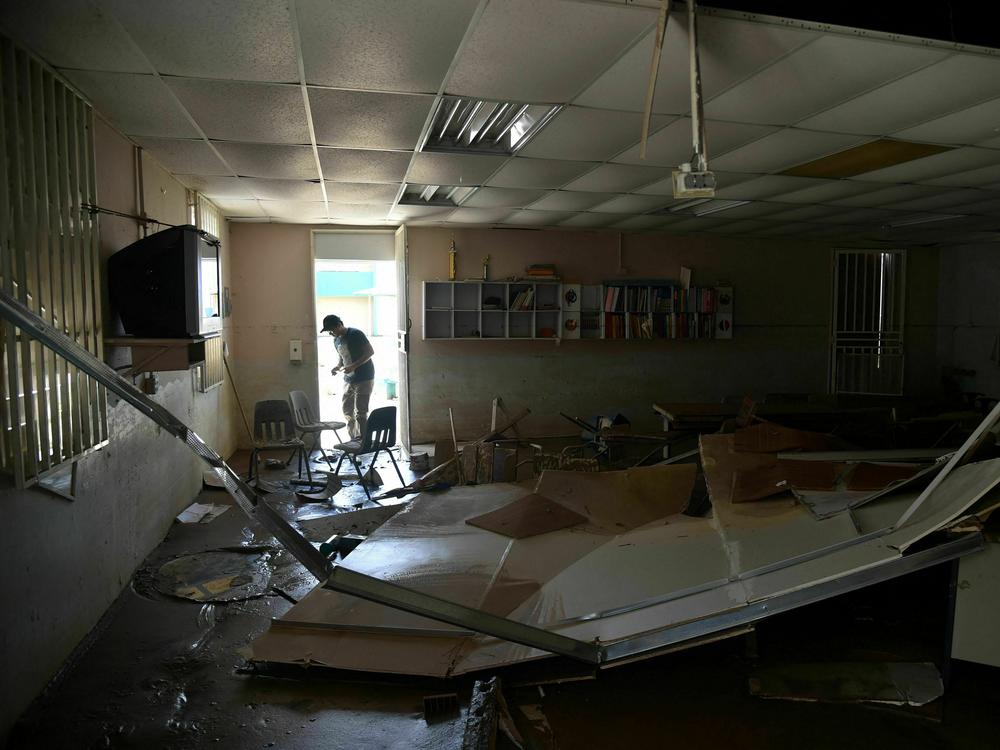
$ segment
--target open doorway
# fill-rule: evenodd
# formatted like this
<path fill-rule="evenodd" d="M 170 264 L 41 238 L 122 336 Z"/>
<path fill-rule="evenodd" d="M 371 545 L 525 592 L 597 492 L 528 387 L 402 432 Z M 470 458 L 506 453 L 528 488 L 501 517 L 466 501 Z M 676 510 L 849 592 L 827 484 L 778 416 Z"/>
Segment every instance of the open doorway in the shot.
<path fill-rule="evenodd" d="M 397 341 L 398 299 L 396 262 L 393 253 L 393 236 L 391 232 L 340 232 L 315 231 L 314 236 L 314 277 L 317 349 L 318 410 L 321 419 L 343 421 L 342 398 L 346 386 L 342 374 L 332 375 L 331 371 L 338 359 L 332 335 L 319 332 L 324 316 L 332 314 L 339 316 L 347 327 L 359 329 L 366 335 L 374 350 L 375 377 L 369 412 L 384 406 L 397 407 L 397 434 L 400 417 L 400 389 L 406 386 L 400 382 Z M 324 444 L 334 444 L 335 436 L 324 432 Z"/>

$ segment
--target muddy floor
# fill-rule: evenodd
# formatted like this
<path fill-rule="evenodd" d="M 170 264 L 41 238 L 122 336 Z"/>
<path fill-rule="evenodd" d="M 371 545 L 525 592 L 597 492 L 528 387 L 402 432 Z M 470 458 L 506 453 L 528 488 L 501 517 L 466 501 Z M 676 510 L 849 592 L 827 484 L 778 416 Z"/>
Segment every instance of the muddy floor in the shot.
<path fill-rule="evenodd" d="M 245 647 L 315 584 L 309 575 L 269 538 L 252 529 L 235 506 L 208 524 L 175 524 L 63 674 L 22 718 L 7 744 L 12 748 L 397 748 L 460 748 L 471 682 L 416 681 L 330 673 L 315 669 L 262 671 L 247 662 Z M 955 663 L 945 697 L 920 710 L 756 699 L 747 684 L 761 665 L 832 661 L 942 661 L 949 568 L 943 566 L 765 621 L 752 638 L 742 636 L 684 652 L 607 670 L 589 679 L 544 685 L 548 678 L 580 672 L 564 664 L 536 665 L 531 675 L 504 675 L 506 699 L 527 748 L 848 748 L 997 748 L 1000 735 L 1000 670 Z M 289 517 L 331 518 L 364 498 L 354 487 L 326 503 L 297 504 L 291 495 L 272 495 L 272 502 Z M 189 588 L 176 584 L 191 569 L 180 562 L 167 567 L 167 585 L 157 578 L 165 563 L 209 551 L 212 568 Z M 423 713 L 423 696 L 449 692 L 459 695 L 459 711 L 428 724 Z M 230 503 L 224 491 L 206 489 L 197 500 L 204 503 Z M 217 600 L 227 586 L 249 596 L 232 601 Z M 390 487 L 399 484 L 390 465 L 378 469 Z M 380 514 L 374 513 L 358 531 L 370 531 Z M 281 471 L 268 477 L 282 483 Z"/>

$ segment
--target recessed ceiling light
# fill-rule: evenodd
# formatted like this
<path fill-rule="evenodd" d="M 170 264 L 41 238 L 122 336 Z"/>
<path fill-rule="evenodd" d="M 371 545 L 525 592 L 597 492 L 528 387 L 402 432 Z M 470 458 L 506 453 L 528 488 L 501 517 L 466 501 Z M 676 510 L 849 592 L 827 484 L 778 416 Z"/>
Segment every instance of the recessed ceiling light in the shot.
<path fill-rule="evenodd" d="M 426 151 L 501 154 L 513 154 L 522 147 L 560 110 L 561 106 L 519 104 L 514 102 L 497 102 L 454 96 L 443 96 L 439 103 L 425 141 L 419 150 Z"/>
<path fill-rule="evenodd" d="M 719 200 L 708 198 L 702 198 L 687 201 L 654 211 L 650 212 L 650 215 L 665 215 L 681 213 L 690 214 L 696 217 L 701 217 L 745 205 L 751 202 L 747 200 Z"/>
<path fill-rule="evenodd" d="M 888 223 L 886 226 L 890 228 L 896 228 L 934 222 L 961 218 L 965 218 L 965 215 L 934 214 L 930 215 L 920 215 Z"/>
<path fill-rule="evenodd" d="M 417 184 L 407 183 L 399 203 L 403 205 L 413 205 L 453 207 L 458 205 L 475 191 L 476 187 L 456 186 L 445 186 Z"/>
<path fill-rule="evenodd" d="M 889 139 L 881 139 L 854 147 L 787 169 L 779 174 L 790 176 L 825 178 L 846 178 L 952 150 L 954 147 Z"/>

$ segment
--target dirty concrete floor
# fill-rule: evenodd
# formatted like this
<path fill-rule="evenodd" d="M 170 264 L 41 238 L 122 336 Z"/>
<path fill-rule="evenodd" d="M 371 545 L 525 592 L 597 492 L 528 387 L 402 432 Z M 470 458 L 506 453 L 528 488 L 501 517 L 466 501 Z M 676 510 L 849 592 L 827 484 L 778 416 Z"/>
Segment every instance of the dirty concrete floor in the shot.
<path fill-rule="evenodd" d="M 310 576 L 282 551 L 271 553 L 272 581 L 282 592 L 233 603 L 205 603 L 165 596 L 152 585 L 153 574 L 164 562 L 183 554 L 233 546 L 269 543 L 235 507 L 208 524 L 175 524 L 61 678 L 24 716 L 8 741 L 11 748 L 395 748 L 448 748 L 460 746 L 470 682 L 415 681 L 307 670 L 265 674 L 248 667 L 242 649 L 314 584 Z M 748 641 L 740 638 L 605 671 L 593 680 L 507 689 L 508 701 L 519 726 L 535 748 L 659 747 L 710 748 L 841 748 L 853 745 L 886 748 L 995 748 L 1000 727 L 1000 670 L 957 664 L 946 698 L 920 713 L 852 705 L 829 705 L 753 699 L 746 684 L 757 664 L 833 660 L 939 660 L 948 569 L 939 568 L 768 620 L 758 630 L 755 655 L 747 654 Z M 422 715 L 423 695 L 457 691 L 463 704 L 459 714 L 428 726 Z M 322 504 L 303 506 L 279 497 L 274 501 L 285 513 L 321 514 Z M 205 489 L 198 502 L 229 503 L 225 492 Z M 399 483 L 390 465 L 380 470 L 389 487 Z"/>

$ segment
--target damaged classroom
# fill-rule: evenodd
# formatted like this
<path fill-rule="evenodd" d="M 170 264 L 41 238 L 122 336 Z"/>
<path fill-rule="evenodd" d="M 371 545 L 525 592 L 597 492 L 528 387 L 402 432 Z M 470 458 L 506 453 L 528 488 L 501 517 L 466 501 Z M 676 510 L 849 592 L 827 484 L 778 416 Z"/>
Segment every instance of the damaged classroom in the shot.
<path fill-rule="evenodd" d="M 736 0 L 7 0 L 0 4 L 0 456 L 2 643 L 0 746 L 12 748 L 425 748 L 548 750 L 583 748 L 998 748 L 1000 740 L 1000 358 L 1000 32 L 983 2 L 813 4 Z"/>

